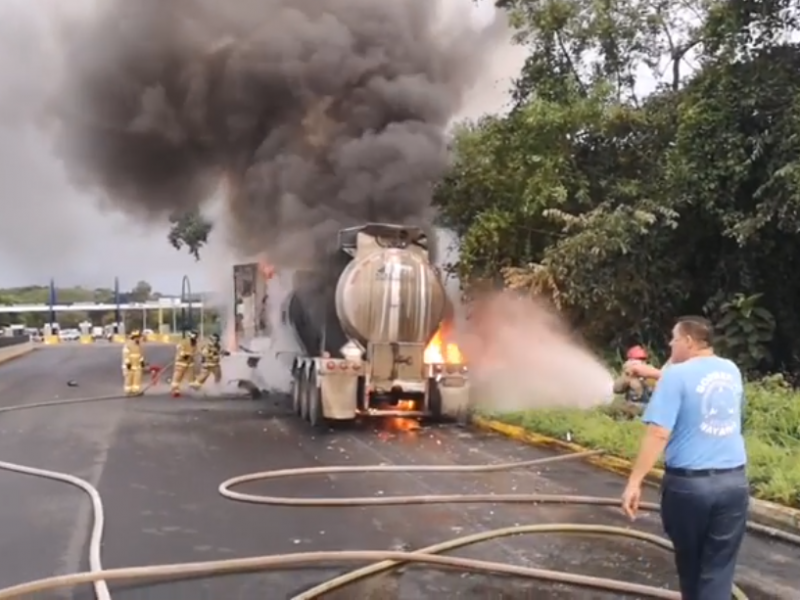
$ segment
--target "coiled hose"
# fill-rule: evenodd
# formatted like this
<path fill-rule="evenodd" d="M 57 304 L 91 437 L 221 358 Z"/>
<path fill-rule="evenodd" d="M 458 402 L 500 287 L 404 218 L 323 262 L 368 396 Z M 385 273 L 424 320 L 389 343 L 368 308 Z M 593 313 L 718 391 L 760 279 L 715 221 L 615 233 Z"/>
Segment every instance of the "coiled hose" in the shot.
<path fill-rule="evenodd" d="M 261 556 L 248 558 L 112 569 L 103 569 L 101 557 L 104 523 L 103 503 L 99 493 L 90 483 L 71 475 L 0 461 L 0 469 L 68 483 L 83 490 L 92 500 L 94 519 L 89 546 L 90 571 L 46 578 L 1 589 L 0 600 L 18 599 L 54 589 L 92 583 L 98 600 L 112 600 L 107 581 L 169 580 L 202 576 L 216 576 L 241 572 L 283 569 L 316 564 L 337 564 L 349 562 L 369 562 L 373 563 L 329 580 L 295 596 L 291 600 L 313 600 L 356 581 L 410 563 L 416 563 L 476 572 L 503 574 L 645 597 L 680 600 L 680 593 L 665 589 L 605 578 L 442 555 L 446 552 L 483 542 L 510 536 L 551 533 L 606 535 L 641 540 L 671 552 L 671 543 L 662 537 L 628 528 L 599 525 L 569 524 L 523 525 L 483 532 L 458 538 L 411 552 L 389 551 L 357 551 L 311 552 Z M 493 465 L 447 466 L 347 466 L 288 469 L 253 473 L 232 478 L 219 485 L 218 493 L 234 501 L 277 506 L 320 507 L 392 506 L 419 504 L 472 503 L 575 504 L 601 506 L 619 506 L 619 499 L 584 496 L 526 494 L 433 495 L 411 496 L 335 498 L 297 498 L 255 495 L 233 491 L 233 487 L 252 482 L 308 475 L 323 475 L 349 473 L 426 472 L 480 473 L 506 471 L 583 458 L 604 453 L 600 450 L 521 462 Z M 38 408 L 122 399 L 126 396 L 110 395 L 43 402 L 0 408 L 0 413 Z M 750 521 L 748 529 L 800 547 L 800 536 Z M 640 509 L 656 512 L 660 507 L 655 503 L 642 503 Z M 739 600 L 748 599 L 738 586 L 732 596 Z M 140 396 L 151 387 L 146 386 Z"/>

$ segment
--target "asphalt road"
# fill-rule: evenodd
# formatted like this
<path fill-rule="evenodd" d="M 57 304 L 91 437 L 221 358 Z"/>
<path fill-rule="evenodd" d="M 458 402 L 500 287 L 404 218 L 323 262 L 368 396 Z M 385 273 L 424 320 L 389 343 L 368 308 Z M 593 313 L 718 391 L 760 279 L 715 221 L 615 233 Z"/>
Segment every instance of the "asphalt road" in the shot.
<path fill-rule="evenodd" d="M 317 434 L 289 414 L 285 401 L 198 397 L 171 399 L 159 389 L 150 397 L 0 414 L 0 460 L 75 474 L 95 484 L 104 498 L 107 522 L 103 558 L 106 568 L 316 550 L 363 549 L 413 549 L 474 532 L 517 524 L 565 522 L 627 524 L 616 509 L 561 506 L 476 505 L 316 509 L 270 507 L 229 502 L 216 494 L 219 483 L 232 476 L 254 471 L 307 466 L 377 464 L 481 464 L 524 460 L 547 455 L 543 451 L 453 426 L 398 433 L 381 425 Z M 0 588 L 33 579 L 87 568 L 86 548 L 91 517 L 90 505 L 83 493 L 67 485 L 0 471 Z M 307 478 L 250 485 L 249 491 L 291 496 L 346 496 L 530 492 L 619 496 L 623 481 L 581 463 L 564 463 L 537 470 L 476 475 L 385 474 Z M 675 587 L 671 557 L 633 541 L 555 535 L 500 540 L 462 551 L 466 556 Z M 66 398 L 114 393 L 121 389 L 118 347 L 50 347 L 0 367 L 0 406 Z M 499 599 L 620 598 L 616 595 L 512 579 L 410 568 L 399 574 L 383 575 L 328 598 L 418 600 L 425 598 Z M 281 600 L 347 569 L 307 569 L 281 573 L 236 575 L 223 578 L 164 583 L 148 587 L 112 587 L 114 600 Z M 750 536 L 743 552 L 739 575 L 751 598 L 798 598 L 800 550 Z M 92 599 L 90 587 L 74 591 L 38 597 Z M 151 362 L 169 362 L 169 348 L 148 349 Z M 636 526 L 659 533 L 657 516 L 647 516 Z M 79 387 L 67 387 L 69 379 L 77 380 Z"/>

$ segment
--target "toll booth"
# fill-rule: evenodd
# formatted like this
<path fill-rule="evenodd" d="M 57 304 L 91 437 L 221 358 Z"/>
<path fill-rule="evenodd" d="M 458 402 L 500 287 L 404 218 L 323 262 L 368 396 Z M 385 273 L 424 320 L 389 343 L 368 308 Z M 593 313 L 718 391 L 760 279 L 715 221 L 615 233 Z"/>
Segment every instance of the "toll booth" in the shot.
<path fill-rule="evenodd" d="M 112 323 L 113 330 L 112 341 L 116 343 L 124 343 L 126 334 L 125 330 L 125 326 L 124 322 Z"/>
<path fill-rule="evenodd" d="M 78 325 L 80 333 L 80 344 L 89 344 L 94 343 L 94 338 L 92 334 L 92 323 L 87 321 L 83 321 Z"/>
<path fill-rule="evenodd" d="M 59 334 L 60 329 L 58 323 L 46 323 L 43 327 L 43 343 L 47 345 L 54 345 L 60 343 L 61 340 Z"/>

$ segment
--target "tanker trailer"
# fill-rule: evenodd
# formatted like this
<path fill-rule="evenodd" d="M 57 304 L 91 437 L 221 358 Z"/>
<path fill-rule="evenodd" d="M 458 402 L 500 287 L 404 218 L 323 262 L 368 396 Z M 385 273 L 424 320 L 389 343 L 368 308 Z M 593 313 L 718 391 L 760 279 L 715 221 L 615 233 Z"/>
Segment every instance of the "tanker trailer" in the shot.
<path fill-rule="evenodd" d="M 432 265 L 428 238 L 421 228 L 372 223 L 339 231 L 337 250 L 329 262 L 316 271 L 295 273 L 292 293 L 285 313 L 305 352 L 292 363 L 294 412 L 316 427 L 330 420 L 351 420 L 359 416 L 405 416 L 465 418 L 468 411 L 469 384 L 467 367 L 460 358 L 455 361 L 446 353 L 425 351 L 438 334 L 444 318 L 452 312 L 440 275 Z"/>

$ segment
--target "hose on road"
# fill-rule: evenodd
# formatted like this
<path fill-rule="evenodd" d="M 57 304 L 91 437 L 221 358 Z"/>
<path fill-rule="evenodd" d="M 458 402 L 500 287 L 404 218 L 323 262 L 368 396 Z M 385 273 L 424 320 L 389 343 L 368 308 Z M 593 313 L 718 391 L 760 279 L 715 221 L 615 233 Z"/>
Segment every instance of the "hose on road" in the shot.
<path fill-rule="evenodd" d="M 671 552 L 672 547 L 669 541 L 659 536 L 629 528 L 586 524 L 554 524 L 524 525 L 488 531 L 462 537 L 411 552 L 387 551 L 346 551 L 297 553 L 211 561 L 112 569 L 104 569 L 101 561 L 104 521 L 103 505 L 99 492 L 90 483 L 70 475 L 0 461 L 0 469 L 69 483 L 83 490 L 92 500 L 94 519 L 89 545 L 90 571 L 41 579 L 0 590 L 0 600 L 26 598 L 38 593 L 92 582 L 98 600 L 112 600 L 107 581 L 159 581 L 247 572 L 358 562 L 374 563 L 331 579 L 295 596 L 292 600 L 313 600 L 367 577 L 411 563 L 416 563 L 475 572 L 509 575 L 645 597 L 680 600 L 680 594 L 670 590 L 606 578 L 442 555 L 445 552 L 504 537 L 545 533 L 603 535 L 630 538 L 646 542 Z M 256 495 L 233 491 L 233 487 L 252 482 L 310 475 L 433 472 L 482 473 L 515 470 L 598 455 L 600 450 L 521 462 L 491 465 L 443 466 L 396 465 L 320 467 L 278 470 L 247 474 L 229 479 L 219 486 L 218 492 L 229 500 L 265 505 L 303 507 L 349 507 L 468 503 L 563 504 L 605 506 L 619 506 L 619 499 L 584 496 L 527 494 L 433 495 L 412 496 L 331 498 L 296 498 Z M 37 408 L 123 399 L 127 397 L 113 395 L 60 400 L 0 408 L 1 413 Z M 749 521 L 750 530 L 800 547 L 800 536 Z M 658 511 L 659 504 L 642 503 L 639 508 L 646 511 Z M 738 600 L 748 599 L 738 586 L 732 595 Z"/>
<path fill-rule="evenodd" d="M 48 470 L 35 468 L 24 465 L 0 461 L 0 470 L 3 470 L 66 483 L 78 488 L 88 495 L 92 505 L 93 522 L 89 542 L 89 567 L 91 573 L 99 573 L 103 571 L 101 552 L 104 533 L 105 521 L 104 505 L 98 490 L 88 481 L 69 474 Z M 105 401 L 127 399 L 132 396 L 108 395 L 100 395 L 67 399 L 63 399 L 3 407 L 0 407 L 0 414 L 38 408 L 45 408 Z M 112 600 L 106 581 L 102 578 L 98 578 L 92 581 L 97 600 Z M 140 392 L 132 397 L 141 397 L 155 385 L 154 381 L 144 386 Z M 173 360 L 160 369 L 167 370 L 175 364 Z"/>

